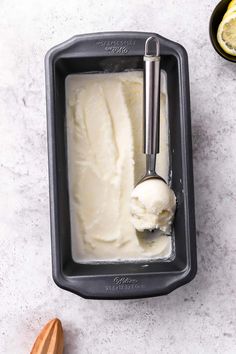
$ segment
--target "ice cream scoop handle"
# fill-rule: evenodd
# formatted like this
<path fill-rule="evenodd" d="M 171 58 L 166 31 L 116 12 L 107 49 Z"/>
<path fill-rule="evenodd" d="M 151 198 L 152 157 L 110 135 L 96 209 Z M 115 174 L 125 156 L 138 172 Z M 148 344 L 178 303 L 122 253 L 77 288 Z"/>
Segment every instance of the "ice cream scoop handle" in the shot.
<path fill-rule="evenodd" d="M 149 37 L 145 44 L 144 67 L 144 153 L 150 155 L 159 153 L 159 141 L 160 119 L 160 67 L 159 44 L 159 40 L 154 37 Z M 155 40 L 156 46 L 156 52 L 153 54 L 149 54 L 149 46 L 153 40 Z"/>

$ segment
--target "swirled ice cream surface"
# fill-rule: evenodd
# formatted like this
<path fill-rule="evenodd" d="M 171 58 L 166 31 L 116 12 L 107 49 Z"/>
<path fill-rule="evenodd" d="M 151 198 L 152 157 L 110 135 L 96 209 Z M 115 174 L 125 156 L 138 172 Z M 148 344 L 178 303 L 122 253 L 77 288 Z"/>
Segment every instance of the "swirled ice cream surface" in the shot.
<path fill-rule="evenodd" d="M 135 260 L 165 258 L 170 256 L 172 248 L 172 238 L 161 233 L 155 234 L 137 232 L 131 222 L 130 207 L 130 198 L 135 185 L 145 172 L 145 156 L 142 152 L 143 102 L 143 74 L 140 70 L 131 72 L 69 75 L 66 80 L 66 106 L 68 170 L 71 228 L 73 258 L 77 261 L 83 262 L 121 260 Z M 169 142 L 167 108 L 167 97 L 165 87 L 165 77 L 162 72 L 160 131 L 160 153 L 157 159 L 157 165 L 158 173 L 167 180 L 169 172 Z"/>

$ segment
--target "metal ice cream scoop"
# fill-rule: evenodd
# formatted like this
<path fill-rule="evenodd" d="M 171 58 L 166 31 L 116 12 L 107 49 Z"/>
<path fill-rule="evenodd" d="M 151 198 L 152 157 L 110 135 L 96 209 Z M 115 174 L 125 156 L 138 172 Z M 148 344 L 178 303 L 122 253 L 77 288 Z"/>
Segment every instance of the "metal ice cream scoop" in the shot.
<path fill-rule="evenodd" d="M 160 119 L 160 45 L 159 40 L 155 37 L 149 37 L 145 42 L 144 69 L 144 152 L 146 155 L 146 172 L 138 184 L 148 179 L 153 178 L 161 179 L 166 183 L 164 179 L 156 173 L 156 156 L 159 152 L 159 141 Z"/>

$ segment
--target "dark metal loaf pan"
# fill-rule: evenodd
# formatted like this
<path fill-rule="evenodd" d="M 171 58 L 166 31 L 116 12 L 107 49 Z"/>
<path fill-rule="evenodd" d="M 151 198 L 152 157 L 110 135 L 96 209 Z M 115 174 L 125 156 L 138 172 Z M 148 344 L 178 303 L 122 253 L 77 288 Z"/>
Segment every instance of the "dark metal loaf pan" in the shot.
<path fill-rule="evenodd" d="M 180 45 L 153 33 L 129 32 L 113 32 L 81 35 L 75 37 L 51 49 L 46 56 L 46 85 L 50 187 L 52 259 L 53 278 L 57 285 L 86 298 L 109 299 L 115 299 L 136 298 L 163 295 L 192 280 L 195 276 L 197 267 L 196 254 L 194 202 L 191 133 L 189 80 L 187 55 L 185 49 Z M 172 165 L 172 186 L 179 201 L 174 224 L 175 236 L 175 258 L 169 261 L 160 261 L 129 263 L 125 262 L 96 264 L 81 264 L 73 261 L 71 249 L 69 203 L 67 169 L 67 157 L 65 123 L 65 77 L 70 74 L 84 72 L 115 72 L 130 69 L 143 69 L 143 56 L 145 39 L 151 35 L 157 36 L 160 40 L 161 50 L 161 67 L 167 74 L 168 103 L 170 131 L 170 146 Z"/>

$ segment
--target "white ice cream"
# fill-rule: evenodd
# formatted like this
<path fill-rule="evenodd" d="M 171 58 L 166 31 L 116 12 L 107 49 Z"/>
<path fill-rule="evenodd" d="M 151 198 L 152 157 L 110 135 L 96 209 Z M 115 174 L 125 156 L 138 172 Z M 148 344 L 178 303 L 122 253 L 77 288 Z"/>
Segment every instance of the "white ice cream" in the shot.
<path fill-rule="evenodd" d="M 130 197 L 133 189 L 145 170 L 145 157 L 142 151 L 143 95 L 143 72 L 125 72 L 110 74 L 81 74 L 68 76 L 66 80 L 66 99 L 68 162 L 69 192 L 73 258 L 83 262 L 101 260 L 138 259 L 168 257 L 170 255 L 172 242 L 170 237 L 164 235 L 150 238 L 144 236 L 136 231 L 131 222 L 130 209 Z M 166 97 L 162 86 L 161 109 L 160 153 L 157 160 L 157 167 L 160 174 L 167 179 L 169 170 L 168 125 L 166 110 Z M 164 75 L 161 82 L 165 82 Z"/>
<path fill-rule="evenodd" d="M 174 192 L 169 187 L 166 183 L 159 179 L 149 179 L 137 185 L 133 191 L 131 197 L 131 219 L 132 223 L 137 230 L 140 231 L 158 229 L 166 233 L 170 233 L 171 229 L 171 225 L 173 221 L 176 207 L 176 200 Z"/>

